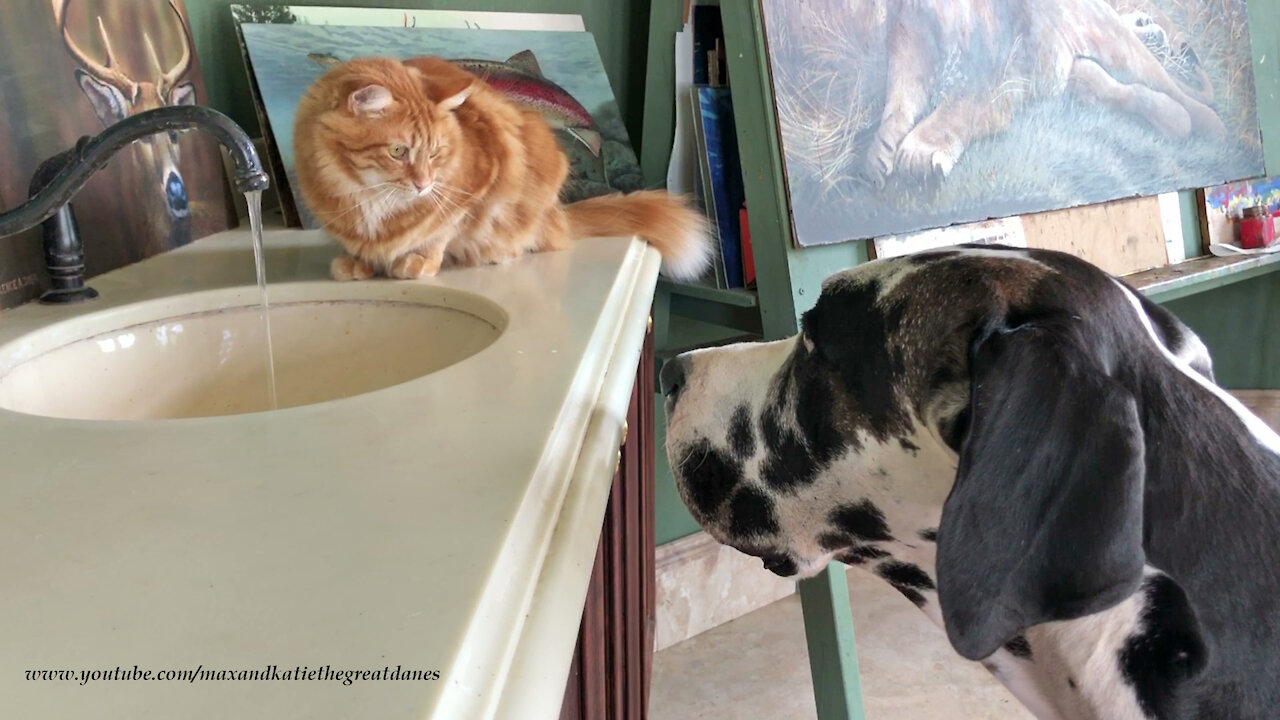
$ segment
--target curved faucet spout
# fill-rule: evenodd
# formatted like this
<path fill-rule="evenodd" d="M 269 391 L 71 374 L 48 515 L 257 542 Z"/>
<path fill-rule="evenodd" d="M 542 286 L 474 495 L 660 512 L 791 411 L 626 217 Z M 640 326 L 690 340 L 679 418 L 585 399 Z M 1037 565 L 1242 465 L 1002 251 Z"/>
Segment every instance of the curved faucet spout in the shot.
<path fill-rule="evenodd" d="M 81 138 L 73 148 L 46 160 L 36 172 L 31 184 L 31 195 L 25 203 L 0 214 L 0 237 L 12 235 L 36 226 L 59 212 L 97 170 L 104 166 L 116 152 L 136 141 L 160 132 L 197 129 L 210 133 L 229 151 L 235 166 L 234 185 L 239 192 L 259 191 L 268 188 L 269 181 L 250 137 L 229 117 L 211 108 L 190 104 L 164 107 L 136 114 L 111 126 L 97 136 Z"/>

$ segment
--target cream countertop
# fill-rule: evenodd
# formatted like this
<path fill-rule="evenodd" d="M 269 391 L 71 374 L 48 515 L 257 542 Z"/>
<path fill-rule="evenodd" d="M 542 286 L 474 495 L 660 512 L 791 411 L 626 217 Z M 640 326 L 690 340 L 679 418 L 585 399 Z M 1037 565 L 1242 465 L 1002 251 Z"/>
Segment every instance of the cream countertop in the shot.
<path fill-rule="evenodd" d="M 481 295 L 506 313 L 506 330 L 493 344 L 461 363 L 401 385 L 361 396 L 274 412 L 176 421 L 96 422 L 42 418 L 0 411 L 0 540 L 7 549 L 0 561 L 0 716 L 62 718 L 554 718 L 558 713 L 659 263 L 656 252 L 637 240 L 586 240 L 570 252 L 540 254 L 506 266 L 447 271 L 425 283 Z M 235 230 L 91 280 L 103 297 L 88 306 L 52 307 L 30 304 L 0 315 L 0 345 L 55 322 L 139 301 L 252 283 L 247 235 Z M 318 668 L 439 670 L 439 681 L 117 681 L 27 681 L 27 670 L 134 668 L 156 671 Z M 267 234 L 268 283 L 323 282 L 334 248 L 315 233 L 277 230 Z M 329 284 L 334 293 L 393 294 L 405 283 Z"/>

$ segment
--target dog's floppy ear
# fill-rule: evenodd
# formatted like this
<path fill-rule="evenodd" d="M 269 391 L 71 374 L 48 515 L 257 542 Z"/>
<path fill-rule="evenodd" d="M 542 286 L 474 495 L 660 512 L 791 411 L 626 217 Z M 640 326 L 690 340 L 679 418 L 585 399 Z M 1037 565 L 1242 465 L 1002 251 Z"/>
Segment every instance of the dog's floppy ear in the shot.
<path fill-rule="evenodd" d="M 944 507 L 938 538 L 938 592 L 947 634 L 955 650 L 973 661 L 987 657 L 1024 628 L 1047 621 L 1070 619 L 1107 609 L 1133 593 L 1141 582 L 1145 556 L 1142 548 L 1143 440 L 1134 398 L 1109 376 L 1096 350 L 1072 331 L 1025 325 L 1015 329 L 994 331 L 977 341 L 972 352 L 972 381 L 968 426 L 961 446 L 956 481 Z"/>

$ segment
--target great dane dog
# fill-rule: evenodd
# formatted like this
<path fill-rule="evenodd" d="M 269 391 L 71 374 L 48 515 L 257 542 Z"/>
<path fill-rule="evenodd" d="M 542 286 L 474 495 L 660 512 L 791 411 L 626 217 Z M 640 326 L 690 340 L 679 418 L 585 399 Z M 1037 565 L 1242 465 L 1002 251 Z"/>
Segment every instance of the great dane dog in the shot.
<path fill-rule="evenodd" d="M 1280 437 L 1215 383 L 1205 345 L 1171 314 L 1097 268 L 1070 255 L 1050 251 L 961 247 L 872 262 L 828 279 L 796 338 L 692 351 L 667 362 L 660 375 L 668 417 L 667 450 L 680 493 L 698 522 L 717 540 L 758 557 L 779 576 L 810 577 L 834 559 L 867 569 L 889 582 L 939 624 L 960 656 L 983 662 L 1038 718 L 1260 720 L 1280 717 Z"/>

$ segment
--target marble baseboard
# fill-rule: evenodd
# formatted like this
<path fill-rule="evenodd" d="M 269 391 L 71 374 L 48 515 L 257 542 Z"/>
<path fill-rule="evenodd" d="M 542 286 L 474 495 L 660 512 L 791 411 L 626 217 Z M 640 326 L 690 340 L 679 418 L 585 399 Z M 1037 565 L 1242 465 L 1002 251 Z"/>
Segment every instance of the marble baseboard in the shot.
<path fill-rule="evenodd" d="M 748 556 L 718 543 L 705 533 L 700 532 L 656 548 L 656 649 L 661 650 L 767 605 L 795 592 L 795 583 L 764 570 L 759 559 Z"/>

